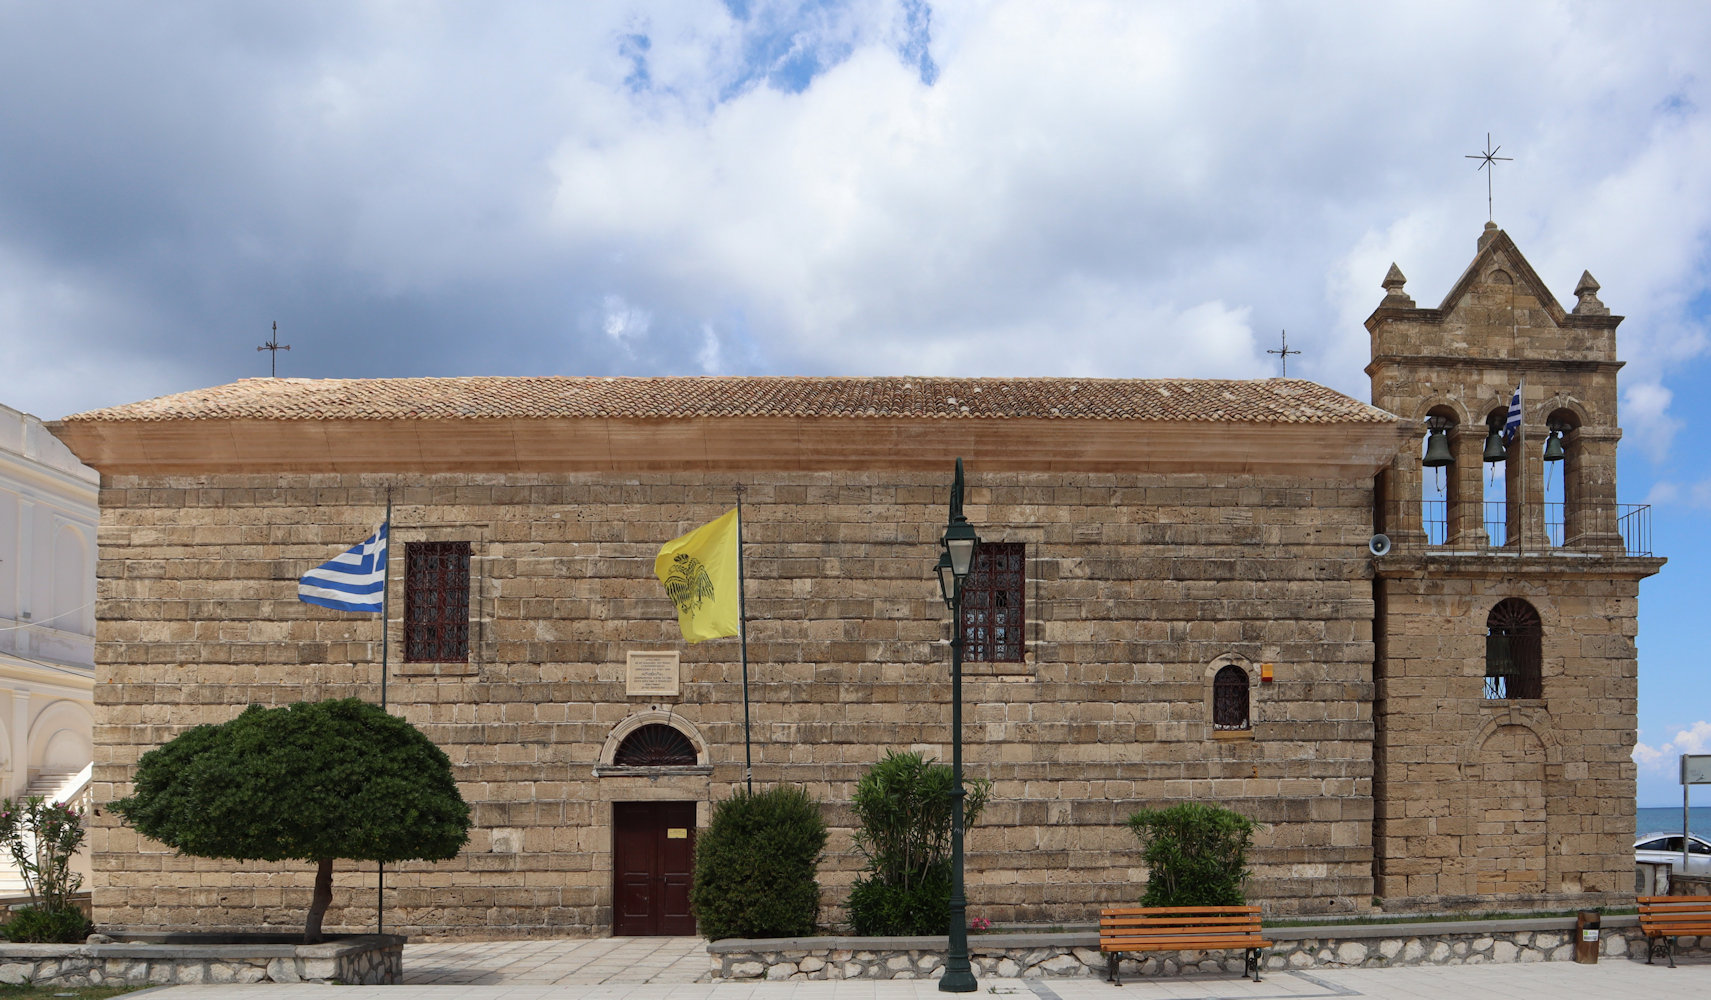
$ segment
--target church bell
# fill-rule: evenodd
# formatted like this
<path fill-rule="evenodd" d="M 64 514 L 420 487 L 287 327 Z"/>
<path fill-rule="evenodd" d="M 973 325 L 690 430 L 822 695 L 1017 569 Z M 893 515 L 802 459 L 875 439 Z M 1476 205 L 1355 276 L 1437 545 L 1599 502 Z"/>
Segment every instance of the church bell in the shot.
<path fill-rule="evenodd" d="M 1545 443 L 1543 454 L 1543 462 L 1555 462 L 1562 461 L 1564 457 L 1564 450 L 1562 442 L 1562 432 L 1560 428 L 1552 427 Z"/>
<path fill-rule="evenodd" d="M 1446 429 L 1442 427 L 1432 427 L 1429 432 L 1422 464 L 1428 468 L 1439 468 L 1452 464 L 1454 460 L 1451 451 Z"/>
<path fill-rule="evenodd" d="M 1489 433 L 1484 445 L 1482 458 L 1485 463 L 1505 462 L 1507 449 L 1499 426 L 1494 423 L 1489 426 Z"/>

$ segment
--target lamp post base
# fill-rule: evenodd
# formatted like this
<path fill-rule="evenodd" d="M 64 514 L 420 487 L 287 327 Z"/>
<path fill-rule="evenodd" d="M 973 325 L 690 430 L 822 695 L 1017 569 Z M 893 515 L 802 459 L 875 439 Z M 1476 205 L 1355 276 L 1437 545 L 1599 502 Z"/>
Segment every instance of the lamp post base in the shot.
<path fill-rule="evenodd" d="M 941 992 L 964 993 L 975 992 L 978 988 L 977 981 L 966 961 L 960 969 L 947 967 L 938 984 L 938 988 Z"/>

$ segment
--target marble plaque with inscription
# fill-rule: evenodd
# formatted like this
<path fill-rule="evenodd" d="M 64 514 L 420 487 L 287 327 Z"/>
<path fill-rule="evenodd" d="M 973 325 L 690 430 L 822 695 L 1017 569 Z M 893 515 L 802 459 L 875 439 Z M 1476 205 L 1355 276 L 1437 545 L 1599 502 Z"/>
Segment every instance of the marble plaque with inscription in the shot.
<path fill-rule="evenodd" d="M 626 676 L 626 694 L 632 696 L 678 696 L 680 692 L 680 657 L 677 651 L 631 651 L 627 653 Z"/>

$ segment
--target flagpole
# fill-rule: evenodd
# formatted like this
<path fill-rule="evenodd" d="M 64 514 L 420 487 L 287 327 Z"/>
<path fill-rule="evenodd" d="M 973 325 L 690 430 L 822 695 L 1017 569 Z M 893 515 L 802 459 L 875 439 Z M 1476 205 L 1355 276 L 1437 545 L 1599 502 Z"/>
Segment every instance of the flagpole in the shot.
<path fill-rule="evenodd" d="M 745 587 L 741 497 L 745 489 L 740 483 L 735 486 L 737 501 L 737 523 L 739 595 L 739 628 L 741 651 L 744 712 L 745 752 L 745 776 L 749 794 L 753 794 L 752 773 L 752 753 L 747 645 L 746 640 L 746 600 Z"/>
<path fill-rule="evenodd" d="M 384 711 L 387 703 L 387 676 L 389 672 L 389 609 L 390 525 L 392 513 L 392 490 L 390 484 L 387 488 L 387 506 L 385 519 L 386 543 L 383 562 L 382 615 L 382 645 L 381 706 Z M 384 934 L 384 860 L 377 863 L 377 935 Z"/>

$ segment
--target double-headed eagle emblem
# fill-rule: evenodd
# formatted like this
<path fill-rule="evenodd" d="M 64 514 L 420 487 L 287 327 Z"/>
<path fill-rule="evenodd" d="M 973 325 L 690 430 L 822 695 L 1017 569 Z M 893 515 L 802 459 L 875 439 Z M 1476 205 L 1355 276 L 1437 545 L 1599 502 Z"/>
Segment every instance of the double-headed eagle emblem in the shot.
<path fill-rule="evenodd" d="M 712 602 L 715 597 L 715 587 L 704 565 L 698 560 L 685 553 L 680 552 L 673 557 L 671 568 L 663 583 L 668 596 L 680 614 L 692 615 L 705 602 Z"/>

